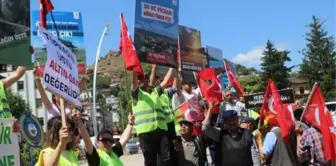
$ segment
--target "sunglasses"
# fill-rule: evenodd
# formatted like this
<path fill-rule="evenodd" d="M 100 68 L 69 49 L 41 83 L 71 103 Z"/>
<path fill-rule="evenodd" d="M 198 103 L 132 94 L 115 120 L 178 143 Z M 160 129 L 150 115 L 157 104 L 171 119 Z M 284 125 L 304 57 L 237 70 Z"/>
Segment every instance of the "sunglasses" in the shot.
<path fill-rule="evenodd" d="M 104 143 L 111 143 L 112 144 L 114 142 L 113 139 L 106 138 L 102 138 L 101 141 Z"/>

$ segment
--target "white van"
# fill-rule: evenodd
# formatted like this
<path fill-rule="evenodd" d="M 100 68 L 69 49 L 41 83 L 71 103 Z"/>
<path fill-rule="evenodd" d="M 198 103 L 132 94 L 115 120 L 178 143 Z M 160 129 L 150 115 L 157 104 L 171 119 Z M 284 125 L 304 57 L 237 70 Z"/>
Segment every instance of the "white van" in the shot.
<path fill-rule="evenodd" d="M 326 106 L 331 113 L 333 117 L 333 120 L 336 127 L 336 101 L 332 101 L 334 102 L 326 102 L 326 104 L 325 102 Z"/>

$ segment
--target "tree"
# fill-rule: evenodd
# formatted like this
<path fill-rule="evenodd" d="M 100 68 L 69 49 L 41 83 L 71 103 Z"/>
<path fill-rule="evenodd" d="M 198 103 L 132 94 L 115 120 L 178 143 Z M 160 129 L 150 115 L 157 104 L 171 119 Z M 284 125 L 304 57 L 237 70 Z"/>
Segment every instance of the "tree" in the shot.
<path fill-rule="evenodd" d="M 319 19 L 313 16 L 312 21 L 308 26 L 310 30 L 306 35 L 306 41 L 307 39 L 306 48 L 302 52 L 303 56 L 304 54 L 303 62 L 300 67 L 300 72 L 306 76 L 309 82 L 310 87 L 311 89 L 315 82 L 319 82 L 323 93 L 326 100 L 330 100 L 336 97 L 335 81 L 335 77 L 336 67 L 335 69 L 336 59 L 335 46 L 333 37 L 328 35 L 327 31 L 324 29 L 323 24 Z"/>
<path fill-rule="evenodd" d="M 31 112 L 31 110 L 29 106 L 26 102 L 20 95 L 16 94 L 15 94 L 10 90 L 12 89 L 6 89 L 6 94 L 8 103 L 12 114 L 15 118 L 19 119 L 21 115 L 22 115 L 26 112 Z"/>
<path fill-rule="evenodd" d="M 132 101 L 133 100 L 129 99 L 129 96 L 126 91 L 121 91 L 119 94 L 119 103 L 120 107 L 118 113 L 120 119 L 118 123 L 118 129 L 121 131 L 123 131 L 127 125 L 128 121 L 128 115 L 132 110 Z"/>
<path fill-rule="evenodd" d="M 128 122 L 128 115 L 131 111 L 132 113 L 132 105 L 131 88 L 130 90 L 131 84 L 132 72 L 129 72 L 125 71 L 122 78 L 124 79 L 124 82 L 122 87 L 119 88 L 122 90 L 120 90 L 118 95 L 119 99 L 119 107 L 118 114 L 120 118 L 119 122 L 118 123 L 118 129 L 121 131 L 123 131 L 126 126 Z M 148 67 L 150 67 L 149 64 Z"/>
<path fill-rule="evenodd" d="M 265 90 L 267 85 L 268 79 L 272 79 L 275 83 L 278 89 L 288 88 L 291 84 L 289 80 L 287 79 L 289 78 L 292 67 L 289 68 L 285 66 L 285 62 L 290 61 L 292 60 L 288 57 L 289 51 L 280 51 L 275 48 L 273 43 L 269 40 L 268 39 L 266 46 L 265 50 L 264 50 L 262 59 L 261 68 L 262 70 L 261 79 L 263 87 L 263 90 Z"/>
<path fill-rule="evenodd" d="M 243 77 L 240 77 L 238 78 L 240 83 L 241 83 L 242 87 L 246 88 L 247 92 L 250 93 L 255 93 L 262 92 L 264 87 L 263 86 L 261 83 L 261 77 L 257 75 L 252 75 L 254 74 Z"/>

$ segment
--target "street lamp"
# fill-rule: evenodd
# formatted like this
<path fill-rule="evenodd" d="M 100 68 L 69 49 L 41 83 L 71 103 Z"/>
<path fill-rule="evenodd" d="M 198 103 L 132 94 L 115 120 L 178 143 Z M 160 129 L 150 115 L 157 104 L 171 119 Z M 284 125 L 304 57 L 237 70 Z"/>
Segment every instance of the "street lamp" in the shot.
<path fill-rule="evenodd" d="M 94 134 L 97 139 L 98 133 L 97 127 L 96 112 L 96 79 L 98 64 L 99 56 L 102 43 L 102 42 L 104 38 L 106 34 L 107 36 L 107 31 L 109 28 L 109 23 L 106 23 L 105 27 L 100 40 L 97 50 L 95 64 L 93 80 L 93 105 L 92 109 L 93 113 L 93 122 Z"/>

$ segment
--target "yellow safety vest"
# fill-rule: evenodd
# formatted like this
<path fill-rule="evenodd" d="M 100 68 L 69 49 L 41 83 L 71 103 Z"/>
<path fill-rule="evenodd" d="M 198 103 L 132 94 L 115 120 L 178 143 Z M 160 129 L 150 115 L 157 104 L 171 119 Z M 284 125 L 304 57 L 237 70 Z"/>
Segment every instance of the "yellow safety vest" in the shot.
<path fill-rule="evenodd" d="M 106 152 L 102 150 L 98 149 L 97 150 L 100 160 L 100 166 L 123 166 L 123 164 L 117 155 L 113 152 L 110 153 L 110 155 Z"/>
<path fill-rule="evenodd" d="M 9 105 L 7 99 L 5 92 L 4 85 L 3 87 L 3 83 L 0 79 L 0 118 L 11 118 L 13 117 L 10 111 Z"/>
<path fill-rule="evenodd" d="M 58 166 L 79 166 L 78 157 L 77 153 L 75 151 L 71 150 L 69 151 L 63 151 L 61 154 L 59 161 Z M 55 154 L 55 149 L 48 147 L 50 148 L 43 149 L 40 153 L 39 158 L 35 166 L 42 166 L 44 165 L 43 160 L 43 153 L 45 152 L 52 156 Z"/>
<path fill-rule="evenodd" d="M 153 131 L 159 128 L 160 129 L 167 131 L 167 125 L 165 115 L 165 113 L 162 108 L 159 95 L 156 89 L 155 90 L 154 88 L 150 95 L 150 93 L 144 91 L 139 88 L 138 94 L 137 103 L 133 103 L 132 106 L 133 114 L 135 118 L 135 126 L 137 134 L 145 133 Z"/>
<path fill-rule="evenodd" d="M 161 93 L 160 99 L 162 107 L 165 113 L 166 118 L 166 122 L 168 123 L 173 122 L 175 118 L 173 113 L 172 110 L 172 106 L 171 101 L 168 94 L 168 90 L 166 88 L 163 93 L 162 95 Z"/>

